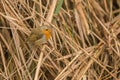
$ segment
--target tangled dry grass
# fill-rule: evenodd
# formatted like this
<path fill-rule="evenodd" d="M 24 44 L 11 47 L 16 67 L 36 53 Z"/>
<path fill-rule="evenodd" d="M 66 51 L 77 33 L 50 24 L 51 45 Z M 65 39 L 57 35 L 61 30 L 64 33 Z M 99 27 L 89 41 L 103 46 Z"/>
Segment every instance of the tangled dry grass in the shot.
<path fill-rule="evenodd" d="M 0 80 L 120 80 L 120 0 L 0 0 Z M 31 48 L 29 44 L 26 41 L 30 34 L 32 28 L 38 27 L 45 24 L 51 26 L 52 30 L 52 36 L 46 45 L 43 45 L 41 50 L 38 48 Z"/>

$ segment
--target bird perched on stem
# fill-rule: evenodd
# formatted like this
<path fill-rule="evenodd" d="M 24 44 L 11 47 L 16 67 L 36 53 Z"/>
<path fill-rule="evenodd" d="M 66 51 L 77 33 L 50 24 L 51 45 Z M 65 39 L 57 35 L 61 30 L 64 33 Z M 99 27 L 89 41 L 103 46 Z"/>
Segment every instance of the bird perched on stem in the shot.
<path fill-rule="evenodd" d="M 45 26 L 41 26 L 38 28 L 33 28 L 31 31 L 31 33 L 29 37 L 28 38 L 29 43 L 33 46 L 40 46 L 48 41 L 49 38 L 50 40 L 51 34 L 51 30 L 49 26 L 43 25 Z"/>

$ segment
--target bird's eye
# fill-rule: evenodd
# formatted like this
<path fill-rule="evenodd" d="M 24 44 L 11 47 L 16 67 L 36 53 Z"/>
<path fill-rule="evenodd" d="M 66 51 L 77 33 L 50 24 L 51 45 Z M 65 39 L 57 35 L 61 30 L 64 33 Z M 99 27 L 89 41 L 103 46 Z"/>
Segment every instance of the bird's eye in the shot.
<path fill-rule="evenodd" d="M 48 31 L 48 29 L 44 29 L 47 31 Z"/>

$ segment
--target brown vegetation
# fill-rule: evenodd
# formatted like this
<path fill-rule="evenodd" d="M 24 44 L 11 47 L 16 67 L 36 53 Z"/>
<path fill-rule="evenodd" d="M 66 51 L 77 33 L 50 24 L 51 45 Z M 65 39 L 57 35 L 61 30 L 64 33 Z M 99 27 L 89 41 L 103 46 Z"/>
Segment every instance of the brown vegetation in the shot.
<path fill-rule="evenodd" d="M 57 80 L 120 80 L 120 0 L 0 0 L 0 80 Z M 39 27 L 42 25 L 47 25 L 51 27 L 52 31 L 52 36 L 48 43 L 44 45 L 39 48 L 31 46 L 27 41 L 28 38 L 31 32 L 31 28 Z"/>

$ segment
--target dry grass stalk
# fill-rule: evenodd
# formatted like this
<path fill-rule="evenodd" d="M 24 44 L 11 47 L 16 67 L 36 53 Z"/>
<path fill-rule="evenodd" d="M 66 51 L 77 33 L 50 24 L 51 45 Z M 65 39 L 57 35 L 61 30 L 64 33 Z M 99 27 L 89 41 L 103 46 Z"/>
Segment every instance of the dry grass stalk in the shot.
<path fill-rule="evenodd" d="M 112 1 L 114 0 L 106 0 L 102 1 L 96 0 L 1 0 L 0 3 L 0 80 L 5 80 L 3 79 L 12 80 L 69 80 L 119 80 L 120 78 L 120 26 L 119 28 L 120 22 L 120 1 L 118 0 Z M 42 25 L 49 25 L 52 30 L 52 36 L 50 40 L 49 40 L 47 44 L 42 46 L 42 49 L 33 47 L 28 43 L 26 42 L 31 32 L 32 28 L 40 27 Z"/>

